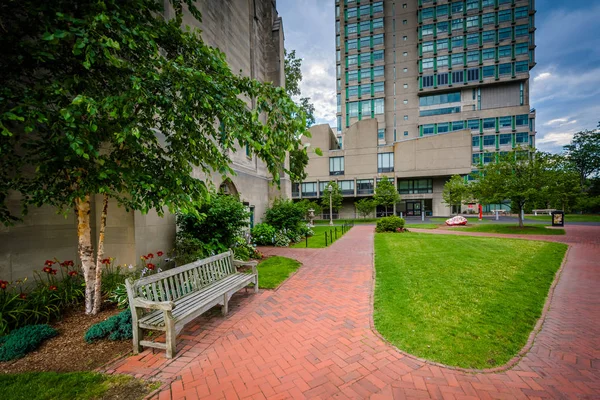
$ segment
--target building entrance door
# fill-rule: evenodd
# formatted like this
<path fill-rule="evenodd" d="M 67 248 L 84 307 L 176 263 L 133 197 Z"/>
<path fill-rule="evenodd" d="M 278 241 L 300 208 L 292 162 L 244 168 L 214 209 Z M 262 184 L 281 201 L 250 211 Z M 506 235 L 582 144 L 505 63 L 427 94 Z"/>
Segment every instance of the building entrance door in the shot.
<path fill-rule="evenodd" d="M 421 202 L 420 200 L 418 201 L 406 201 L 406 215 L 409 216 L 421 216 Z"/>

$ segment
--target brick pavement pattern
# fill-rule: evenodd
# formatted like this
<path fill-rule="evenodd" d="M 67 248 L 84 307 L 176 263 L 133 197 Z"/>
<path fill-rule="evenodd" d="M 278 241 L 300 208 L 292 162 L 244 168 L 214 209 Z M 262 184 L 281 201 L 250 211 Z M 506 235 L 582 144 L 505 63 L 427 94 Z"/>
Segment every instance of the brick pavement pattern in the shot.
<path fill-rule="evenodd" d="M 118 361 L 104 371 L 111 373 L 126 373 L 141 378 L 169 381 L 155 399 L 210 399 L 363 398 L 386 399 L 423 398 L 448 399 L 600 399 L 600 227 L 569 226 L 564 237 L 526 237 L 570 243 L 571 247 L 542 328 L 531 349 L 514 368 L 498 373 L 468 373 L 429 364 L 403 354 L 382 340 L 371 330 L 373 270 L 373 226 L 357 226 L 327 249 L 265 249 L 265 253 L 282 255 L 300 260 L 304 266 L 276 291 L 262 291 L 258 294 L 242 291 L 231 300 L 229 316 L 223 318 L 218 310 L 206 314 L 188 325 L 178 339 L 178 356 L 172 360 L 165 359 L 164 352 L 149 349 L 139 354 Z"/>

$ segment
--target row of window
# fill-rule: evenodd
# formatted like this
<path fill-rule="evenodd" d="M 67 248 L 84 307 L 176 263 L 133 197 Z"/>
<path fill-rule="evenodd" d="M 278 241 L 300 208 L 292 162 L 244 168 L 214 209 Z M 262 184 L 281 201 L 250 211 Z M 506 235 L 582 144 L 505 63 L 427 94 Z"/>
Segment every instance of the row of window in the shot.
<path fill-rule="evenodd" d="M 482 135 L 484 136 L 477 135 L 472 137 L 472 146 L 477 148 L 490 147 L 496 147 L 509 145 L 512 146 L 514 145 L 519 146 L 526 145 L 529 141 L 529 132 L 519 132 L 515 134 L 510 133 L 495 135 Z"/>
<path fill-rule="evenodd" d="M 379 1 L 372 4 L 367 4 L 357 7 L 346 8 L 345 13 L 345 20 L 359 17 L 372 16 L 376 14 L 383 13 L 383 1 Z M 336 12 L 336 16 L 339 16 L 339 13 Z"/>
<path fill-rule="evenodd" d="M 378 66 L 371 68 L 361 68 L 357 70 L 349 71 L 346 72 L 346 82 L 361 81 L 367 79 L 373 80 L 375 78 L 384 76 L 384 66 Z"/>
<path fill-rule="evenodd" d="M 502 157 L 504 157 L 510 153 L 506 151 L 497 151 L 499 152 L 494 152 L 472 153 L 472 165 L 483 165 L 498 161 Z M 519 160 L 528 158 L 530 153 L 527 151 L 515 151 L 515 158 Z"/>
<path fill-rule="evenodd" d="M 379 173 L 386 172 L 393 172 L 394 168 L 394 155 L 393 151 L 388 153 L 377 153 L 377 159 L 378 171 Z M 345 165 L 344 156 L 338 156 L 334 157 L 329 157 L 329 173 L 331 176 L 344 175 L 345 171 Z"/>
<path fill-rule="evenodd" d="M 459 106 L 455 106 L 457 107 L 450 107 L 440 108 L 428 110 L 421 110 L 420 112 L 420 116 L 422 117 L 440 115 L 444 115 L 448 114 L 459 113 L 461 112 L 461 107 Z"/>
<path fill-rule="evenodd" d="M 384 25 L 384 18 L 375 18 L 375 19 L 363 21 L 359 23 L 350 23 L 345 26 L 345 36 L 356 34 L 360 35 L 367 33 L 372 33 L 376 30 L 383 29 Z"/>
<path fill-rule="evenodd" d="M 408 180 L 398 180 L 397 185 L 399 194 L 421 194 L 433 192 L 433 179 L 410 179 Z M 353 180 L 338 180 L 337 183 L 341 190 L 342 194 L 346 194 L 353 195 L 355 186 L 357 195 L 374 194 L 374 179 L 357 179 L 356 182 Z M 297 193 L 301 190 L 303 196 L 317 196 L 317 182 L 305 182 L 300 185 L 294 183 L 293 192 Z M 329 182 L 325 181 L 318 181 L 319 193 L 325 192 Z"/>
<path fill-rule="evenodd" d="M 479 44 L 491 42 L 497 43 L 506 40 L 514 39 L 520 37 L 526 37 L 529 33 L 529 25 L 518 25 L 479 32 L 475 32 L 467 35 L 467 39 L 471 40 L 471 44 L 479 43 Z M 420 39 L 431 35 L 436 36 L 442 33 L 447 33 L 449 30 L 449 22 L 441 22 L 437 24 L 425 25 L 419 28 Z M 475 42 L 476 38 L 478 38 L 480 42 Z"/>
<path fill-rule="evenodd" d="M 461 91 L 456 91 L 458 92 L 453 92 L 435 95 L 422 96 L 419 100 L 419 106 L 428 106 L 437 105 L 456 102 L 461 102 Z"/>
<path fill-rule="evenodd" d="M 378 61 L 384 61 L 384 50 L 377 50 L 372 52 L 363 52 L 360 54 L 350 55 L 346 57 L 346 67 L 359 66 L 366 64 L 370 64 L 374 63 Z"/>
<path fill-rule="evenodd" d="M 457 71 L 434 74 L 420 77 L 420 87 L 425 88 L 479 81 L 484 79 L 493 77 L 498 78 L 501 76 L 514 76 L 518 73 L 529 72 L 529 61 L 518 61 L 520 62 L 508 63 L 472 68 Z"/>
<path fill-rule="evenodd" d="M 528 114 L 521 114 L 523 115 L 495 117 L 480 119 L 463 120 L 432 124 L 425 124 L 420 126 L 420 136 L 444 133 L 460 130 L 468 129 L 482 133 L 487 130 L 494 130 L 499 133 L 501 129 L 509 128 L 515 130 L 519 127 L 526 127 L 529 123 L 529 118 Z"/>
<path fill-rule="evenodd" d="M 348 102 L 346 104 L 346 115 L 350 117 L 358 117 L 359 119 L 373 117 L 376 115 L 383 114 L 385 109 L 384 104 L 385 101 L 382 97 L 377 99 L 372 99 L 360 101 Z"/>
<path fill-rule="evenodd" d="M 367 84 L 352 86 L 347 87 L 346 92 L 346 98 L 360 96 L 360 97 L 371 96 L 376 96 L 384 93 L 384 82 L 383 81 L 377 82 L 371 84 Z"/>
<path fill-rule="evenodd" d="M 482 15 L 474 15 L 463 18 L 457 18 L 452 20 L 452 24 L 455 21 L 465 21 L 468 27 L 472 27 L 491 24 L 499 24 L 503 22 L 509 22 L 528 18 L 528 6 L 522 6 L 514 9 L 510 8 L 496 12 L 489 12 Z M 419 11 L 419 21 L 420 23 L 427 19 L 436 18 L 449 17 L 450 15 L 455 16 L 456 14 L 463 15 L 463 10 L 454 11 L 455 7 L 463 6 L 461 2 L 443 5 L 436 7 L 425 8 Z"/>
<path fill-rule="evenodd" d="M 384 44 L 384 34 L 375 34 L 377 35 L 367 36 L 363 37 L 354 39 L 349 39 L 345 41 L 345 51 L 347 52 L 351 50 L 367 48 L 372 48 L 376 46 Z"/>
<path fill-rule="evenodd" d="M 514 58 L 519 55 L 528 54 L 528 48 L 527 43 L 523 43 L 515 46 L 502 46 L 495 48 L 456 53 L 451 55 L 447 55 L 435 57 L 423 58 L 420 62 L 420 72 L 429 69 L 436 69 L 442 67 L 448 67 L 465 66 L 468 64 L 483 64 L 484 61 L 491 60 L 499 60 L 503 58 Z M 522 63 L 528 64 L 529 60 L 522 61 Z"/>
<path fill-rule="evenodd" d="M 427 53 L 433 52 L 434 55 L 442 51 L 455 51 L 455 49 L 461 51 L 470 47 L 478 47 L 486 42 L 480 42 L 483 38 L 482 34 L 477 33 L 464 36 L 462 35 L 449 38 L 440 39 L 436 41 L 427 41 L 419 45 L 419 55 L 422 56 Z M 516 55 L 521 54 L 527 54 L 529 45 L 528 41 L 519 43 L 501 46 L 503 53 L 510 55 L 513 49 Z M 492 58 L 494 58 L 495 47 L 480 50 Z M 486 38 L 487 42 L 495 42 L 495 38 L 491 37 L 490 39 Z M 478 49 L 473 51 L 479 51 Z"/>

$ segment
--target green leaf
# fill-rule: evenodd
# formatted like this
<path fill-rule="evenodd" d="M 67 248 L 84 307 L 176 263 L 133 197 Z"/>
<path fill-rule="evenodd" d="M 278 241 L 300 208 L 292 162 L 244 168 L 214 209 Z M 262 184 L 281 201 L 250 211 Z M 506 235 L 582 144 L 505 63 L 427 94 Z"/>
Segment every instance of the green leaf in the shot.
<path fill-rule="evenodd" d="M 314 152 L 319 156 L 323 156 L 323 153 L 321 149 L 319 148 L 315 148 Z"/>

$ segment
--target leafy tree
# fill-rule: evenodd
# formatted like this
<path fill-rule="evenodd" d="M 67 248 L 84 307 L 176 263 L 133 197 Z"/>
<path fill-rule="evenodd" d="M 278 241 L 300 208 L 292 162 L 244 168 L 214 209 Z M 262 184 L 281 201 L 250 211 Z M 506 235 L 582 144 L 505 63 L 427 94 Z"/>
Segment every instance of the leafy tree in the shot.
<path fill-rule="evenodd" d="M 308 176 L 305 170 L 309 160 L 308 154 L 306 148 L 303 147 L 301 148 L 291 150 L 289 154 L 290 162 L 290 168 L 292 180 L 293 182 L 298 183 L 302 182 Z"/>
<path fill-rule="evenodd" d="M 463 204 L 466 200 L 470 198 L 469 194 L 470 190 L 463 177 L 459 175 L 453 175 L 445 184 L 443 189 L 442 196 L 444 202 L 450 206 Z"/>
<path fill-rule="evenodd" d="M 587 178 L 595 176 L 600 172 L 600 130 L 587 130 L 575 133 L 570 145 L 563 146 L 568 160 L 573 163 L 579 174 L 580 184 L 582 191 L 585 187 Z"/>
<path fill-rule="evenodd" d="M 498 162 L 488 164 L 482 169 L 478 180 L 474 186 L 474 192 L 481 203 L 499 203 L 507 199 L 511 201 L 513 209 L 519 215 L 519 226 L 523 227 L 521 212 L 527 204 L 533 203 L 541 198 L 544 188 L 547 184 L 550 175 L 546 170 L 548 163 L 548 155 L 541 152 L 530 153 L 521 151 L 512 151 L 499 158 Z"/>
<path fill-rule="evenodd" d="M 543 201 L 545 203 L 544 208 L 548 207 L 561 209 L 567 212 L 576 206 L 582 196 L 579 173 L 572 163 L 564 155 L 555 155 L 547 154 L 547 160 L 546 171 L 549 175 L 545 186 L 542 191 Z"/>
<path fill-rule="evenodd" d="M 309 214 L 308 210 L 313 209 L 314 211 L 315 216 L 322 214 L 322 208 L 320 204 L 316 201 L 312 201 L 307 199 L 303 199 L 296 203 L 303 211 L 305 220 L 308 220 L 308 214 Z"/>
<path fill-rule="evenodd" d="M 401 200 L 401 198 L 392 180 L 387 177 L 383 177 L 377 184 L 375 189 L 375 193 L 373 198 L 376 204 L 377 205 L 384 206 L 386 211 L 386 216 L 388 212 L 388 207 L 392 207 Z"/>
<path fill-rule="evenodd" d="M 289 199 L 285 199 L 277 198 L 272 205 L 265 213 L 265 222 L 278 230 L 283 230 L 283 229 L 295 231 L 304 218 L 304 209 L 296 203 Z"/>
<path fill-rule="evenodd" d="M 103 209 L 100 231 L 104 231 L 108 198 L 114 198 L 124 207 L 145 212 L 153 208 L 161 214 L 166 207 L 172 212 L 196 213 L 196 204 L 209 196 L 208 184 L 192 175 L 194 167 L 206 173 L 232 174 L 230 155 L 240 145 L 247 145 L 263 160 L 277 183 L 288 151 L 296 149 L 306 128 L 304 112 L 289 97 L 284 89 L 232 74 L 222 52 L 205 45 L 198 30 L 182 30 L 183 4 L 197 20 L 201 17 L 192 0 L 171 0 L 174 10 L 171 20 L 164 19 L 164 2 L 159 0 L 104 1 L 82 0 L 51 0 L 43 1 L 6 1 L 0 8 L 0 47 L 4 50 L 0 62 L 0 216 L 4 224 L 11 224 L 21 215 L 11 213 L 6 204 L 9 192 L 19 192 L 24 215 L 28 205 L 50 204 L 65 212 L 76 209 L 79 249 L 86 285 L 85 313 L 97 313 L 100 306 L 100 285 L 103 233 L 99 237 L 96 262 L 91 237 L 90 216 L 91 196 L 103 194 Z M 250 109 L 245 99 L 254 99 L 255 108 Z"/>
<path fill-rule="evenodd" d="M 372 214 L 376 206 L 376 202 L 372 199 L 364 198 L 360 200 L 359 200 L 354 203 L 357 211 L 359 215 L 365 218 Z"/>
<path fill-rule="evenodd" d="M 333 211 L 339 211 L 342 206 L 343 197 L 340 189 L 338 185 L 335 181 L 330 181 L 325 187 L 321 194 L 321 201 L 322 209 L 328 213 L 330 208 L 330 193 L 331 195 L 331 207 Z M 329 189 L 331 186 L 331 190 Z"/>

